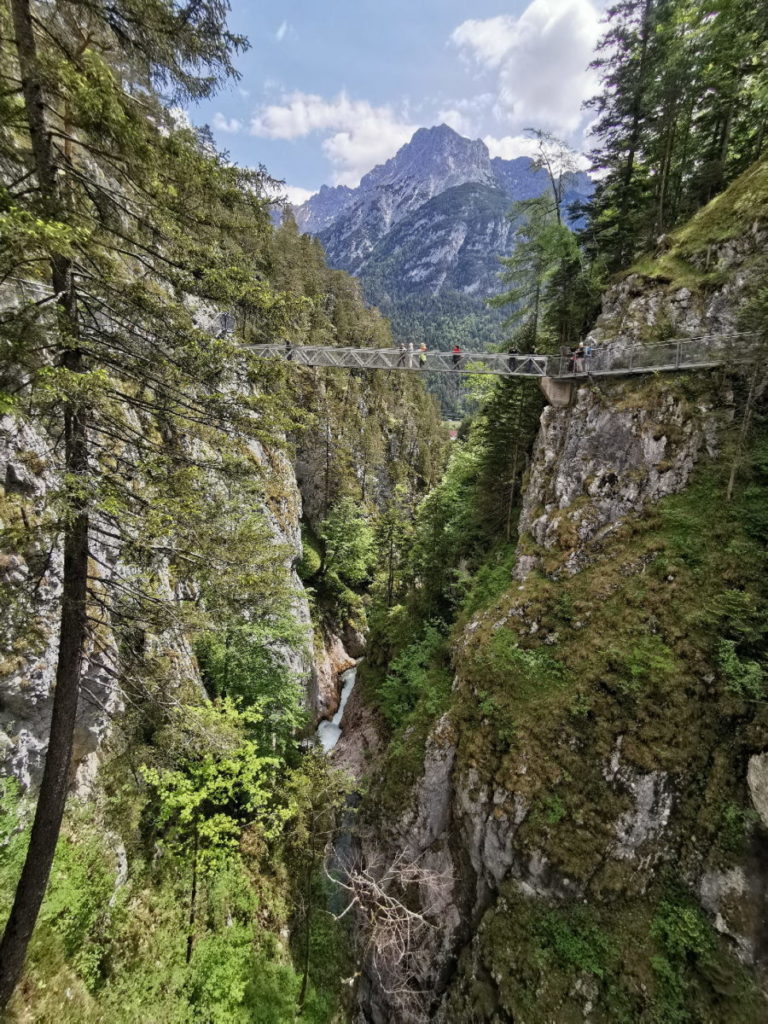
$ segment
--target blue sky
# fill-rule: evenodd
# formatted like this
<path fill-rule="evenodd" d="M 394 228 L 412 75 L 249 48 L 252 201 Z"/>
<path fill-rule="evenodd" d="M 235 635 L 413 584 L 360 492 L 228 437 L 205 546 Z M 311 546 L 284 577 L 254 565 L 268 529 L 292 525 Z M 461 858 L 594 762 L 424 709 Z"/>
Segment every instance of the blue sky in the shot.
<path fill-rule="evenodd" d="M 446 122 L 468 137 L 484 139 L 492 154 L 509 158 L 532 150 L 524 128 L 547 127 L 582 149 L 589 115 L 580 108 L 583 100 L 595 91 L 595 77 L 587 69 L 600 28 L 602 0 L 392 0 L 386 3 L 367 0 L 333 0 L 325 4 L 304 0 L 288 0 L 278 7 L 232 0 L 231 28 L 248 36 L 252 47 L 237 60 L 242 80 L 189 111 L 194 122 L 210 124 L 220 148 L 228 150 L 234 162 L 252 167 L 262 162 L 273 176 L 286 180 L 288 197 L 299 202 L 322 184 L 356 184 L 363 173 L 394 154 L 418 127 Z"/>

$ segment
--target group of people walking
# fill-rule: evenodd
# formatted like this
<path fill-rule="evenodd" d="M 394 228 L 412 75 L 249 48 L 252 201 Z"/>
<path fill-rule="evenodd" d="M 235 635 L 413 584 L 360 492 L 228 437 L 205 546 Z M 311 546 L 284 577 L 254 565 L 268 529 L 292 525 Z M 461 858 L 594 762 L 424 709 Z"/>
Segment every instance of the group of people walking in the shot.
<path fill-rule="evenodd" d="M 399 344 L 397 367 L 411 369 L 415 368 L 415 357 L 417 357 L 419 369 L 423 369 L 426 365 L 427 359 L 427 346 L 422 342 L 416 352 L 413 343 L 409 342 L 407 346 L 403 343 Z"/>
<path fill-rule="evenodd" d="M 587 347 L 582 342 L 568 350 L 564 349 L 561 354 L 568 356 L 568 373 L 583 373 L 586 369 L 586 362 L 588 358 L 592 353 L 592 349 Z"/>

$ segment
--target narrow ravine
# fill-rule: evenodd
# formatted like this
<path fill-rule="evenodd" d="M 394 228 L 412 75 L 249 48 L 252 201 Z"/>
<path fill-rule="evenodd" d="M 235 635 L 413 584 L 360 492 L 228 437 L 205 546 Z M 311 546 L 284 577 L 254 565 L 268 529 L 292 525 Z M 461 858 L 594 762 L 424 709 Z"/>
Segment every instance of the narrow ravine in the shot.
<path fill-rule="evenodd" d="M 341 722 L 347 702 L 353 690 L 356 680 L 356 665 L 341 673 L 342 687 L 339 706 L 332 719 L 321 722 L 317 730 L 317 737 L 325 752 L 330 752 L 337 744 L 342 734 Z"/>

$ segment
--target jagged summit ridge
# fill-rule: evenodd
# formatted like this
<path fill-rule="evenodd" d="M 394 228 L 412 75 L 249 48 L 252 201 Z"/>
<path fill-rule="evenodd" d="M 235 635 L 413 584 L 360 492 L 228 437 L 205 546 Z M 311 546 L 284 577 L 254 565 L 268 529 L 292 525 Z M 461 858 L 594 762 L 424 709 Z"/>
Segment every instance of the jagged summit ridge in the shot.
<path fill-rule="evenodd" d="M 500 257 L 510 254 L 514 233 L 506 215 L 512 202 L 541 194 L 548 188 L 548 176 L 527 156 L 511 160 L 492 158 L 483 140 L 466 138 L 444 124 L 419 130 L 391 159 L 367 172 L 357 188 L 325 187 L 294 212 L 300 230 L 320 236 L 332 265 L 357 275 L 367 282 L 369 297 L 387 307 L 390 302 L 417 291 L 436 295 L 448 290 L 479 297 L 496 291 Z M 586 173 L 573 174 L 567 198 L 572 199 L 589 194 L 592 185 Z"/>

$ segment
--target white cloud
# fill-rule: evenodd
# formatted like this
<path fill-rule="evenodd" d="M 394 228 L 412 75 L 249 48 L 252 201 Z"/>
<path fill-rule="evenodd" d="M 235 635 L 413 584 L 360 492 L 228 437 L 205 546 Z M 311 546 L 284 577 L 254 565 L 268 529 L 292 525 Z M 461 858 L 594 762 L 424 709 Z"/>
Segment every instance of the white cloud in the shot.
<path fill-rule="evenodd" d="M 521 156 L 534 157 L 538 154 L 539 144 L 537 139 L 524 135 L 506 136 L 499 138 L 487 134 L 482 140 L 488 148 L 491 157 L 499 157 L 506 160 L 511 160 Z M 576 153 L 573 159 L 577 170 L 588 170 L 590 166 L 590 161 L 584 154 Z"/>
<path fill-rule="evenodd" d="M 315 194 L 315 190 L 306 189 L 298 186 L 283 185 L 279 187 L 279 194 L 285 196 L 290 204 L 294 206 L 300 206 Z"/>
<path fill-rule="evenodd" d="M 534 157 L 538 149 L 537 140 L 524 135 L 507 136 L 499 138 L 489 135 L 485 135 L 482 140 L 487 145 L 491 158 L 498 157 L 507 160 L 511 160 L 521 156 Z"/>
<path fill-rule="evenodd" d="M 288 33 L 290 28 L 290 23 L 285 19 L 279 26 L 275 34 L 275 38 L 277 42 L 282 42 Z"/>
<path fill-rule="evenodd" d="M 216 130 L 225 133 L 233 134 L 239 132 L 243 126 L 243 122 L 236 118 L 228 118 L 220 112 L 216 112 L 212 120 L 212 127 Z"/>
<path fill-rule="evenodd" d="M 465 58 L 483 70 L 495 73 L 497 77 L 497 117 L 519 128 L 530 126 L 549 128 L 565 134 L 576 131 L 585 119 L 580 104 L 597 90 L 596 74 L 588 69 L 601 29 L 599 4 L 590 0 L 533 0 L 520 16 L 502 15 L 487 19 L 470 19 L 459 25 L 449 39 Z"/>
<path fill-rule="evenodd" d="M 484 93 L 474 96 L 446 101 L 447 105 L 438 110 L 436 123 L 444 123 L 466 137 L 475 138 L 480 134 L 479 126 L 485 121 L 496 100 L 495 94 L 490 93 Z"/>
<path fill-rule="evenodd" d="M 334 167 L 334 183 L 355 186 L 365 172 L 392 156 L 411 136 L 418 126 L 400 119 L 389 106 L 376 107 L 363 100 L 352 100 L 343 92 L 329 101 L 319 96 L 300 92 L 283 95 L 281 103 L 266 105 L 256 111 L 251 121 L 250 132 L 257 136 L 276 139 L 294 139 L 317 133 L 325 136 L 322 147 Z"/>
<path fill-rule="evenodd" d="M 468 116 L 455 107 L 439 110 L 437 117 L 437 122 L 445 124 L 452 128 L 461 135 L 468 136 L 472 130 L 471 122 Z"/>
<path fill-rule="evenodd" d="M 476 61 L 491 68 L 498 67 L 509 52 L 517 23 L 517 19 L 510 15 L 501 15 L 486 19 L 469 19 L 457 27 L 451 35 L 451 42 Z"/>

